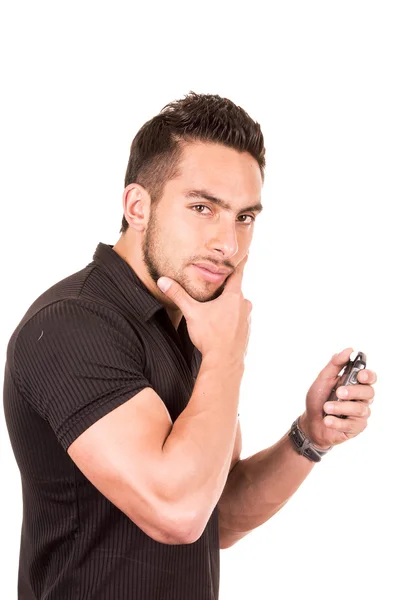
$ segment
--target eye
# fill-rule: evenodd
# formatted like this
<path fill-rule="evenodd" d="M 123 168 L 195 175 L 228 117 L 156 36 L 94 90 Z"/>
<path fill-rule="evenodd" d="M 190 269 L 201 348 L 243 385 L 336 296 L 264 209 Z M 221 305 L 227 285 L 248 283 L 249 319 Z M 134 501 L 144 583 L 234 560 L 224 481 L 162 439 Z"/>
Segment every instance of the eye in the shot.
<path fill-rule="evenodd" d="M 198 209 L 198 208 L 202 209 L 206 209 L 210 210 L 207 206 L 203 205 L 196 205 L 192 206 L 192 209 Z M 203 214 L 203 211 L 201 210 L 198 210 L 194 211 L 200 213 L 198 214 Z"/>
<path fill-rule="evenodd" d="M 241 215 L 238 217 L 239 219 L 243 217 L 247 218 L 248 216 L 251 220 L 247 222 L 246 220 L 242 221 L 239 222 L 243 222 L 241 223 L 249 225 L 251 224 L 255 221 L 255 217 L 251 216 L 253 215 Z"/>
<path fill-rule="evenodd" d="M 250 225 L 255 221 L 255 217 L 252 215 L 247 214 L 243 215 L 239 215 L 238 218 L 238 222 L 239 222 L 245 225 Z M 199 214 L 209 214 L 204 212 L 205 208 L 209 211 L 212 211 L 211 210 L 208 206 L 204 205 L 193 205 L 191 208 L 196 212 Z M 247 218 L 249 219 L 251 220 L 247 220 Z M 243 220 L 240 219 L 245 219 Z"/>

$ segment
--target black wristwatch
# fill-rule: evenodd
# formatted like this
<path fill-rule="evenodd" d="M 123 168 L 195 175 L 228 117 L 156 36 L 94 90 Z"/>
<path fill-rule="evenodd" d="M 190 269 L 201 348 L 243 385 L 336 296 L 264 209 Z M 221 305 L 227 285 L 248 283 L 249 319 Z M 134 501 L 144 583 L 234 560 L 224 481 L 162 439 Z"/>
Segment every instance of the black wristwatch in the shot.
<path fill-rule="evenodd" d="M 325 449 L 320 449 L 316 447 L 310 439 L 306 437 L 302 430 L 299 428 L 298 421 L 299 418 L 293 422 L 289 434 L 289 436 L 293 442 L 295 448 L 299 454 L 304 456 L 310 460 L 314 462 L 320 462 L 323 455 L 325 455 L 332 447 Z"/>

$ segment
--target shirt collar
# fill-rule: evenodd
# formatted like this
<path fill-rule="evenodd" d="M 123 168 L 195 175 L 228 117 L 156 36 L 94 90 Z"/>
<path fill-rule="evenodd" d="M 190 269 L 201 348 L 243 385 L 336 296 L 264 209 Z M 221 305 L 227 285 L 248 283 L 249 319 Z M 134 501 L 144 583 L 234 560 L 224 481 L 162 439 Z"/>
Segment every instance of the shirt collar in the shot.
<path fill-rule="evenodd" d="M 129 305 L 133 307 L 146 322 L 158 311 L 164 308 L 163 304 L 155 298 L 132 268 L 118 253 L 114 251 L 112 245 L 105 244 L 100 242 L 97 247 L 93 256 L 94 262 L 99 263 L 116 285 L 120 292 L 127 301 Z"/>

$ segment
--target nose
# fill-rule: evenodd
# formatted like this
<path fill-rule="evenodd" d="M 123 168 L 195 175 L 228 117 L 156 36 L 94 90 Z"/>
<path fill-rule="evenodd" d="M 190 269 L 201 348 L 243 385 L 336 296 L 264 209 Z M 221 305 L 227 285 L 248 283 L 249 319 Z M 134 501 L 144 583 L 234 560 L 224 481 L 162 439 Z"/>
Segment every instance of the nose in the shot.
<path fill-rule="evenodd" d="M 210 250 L 221 254 L 223 258 L 232 258 L 238 251 L 238 244 L 236 230 L 235 220 L 230 221 L 225 219 L 222 223 L 218 222 L 213 230 L 213 234 L 207 244 L 207 248 Z"/>

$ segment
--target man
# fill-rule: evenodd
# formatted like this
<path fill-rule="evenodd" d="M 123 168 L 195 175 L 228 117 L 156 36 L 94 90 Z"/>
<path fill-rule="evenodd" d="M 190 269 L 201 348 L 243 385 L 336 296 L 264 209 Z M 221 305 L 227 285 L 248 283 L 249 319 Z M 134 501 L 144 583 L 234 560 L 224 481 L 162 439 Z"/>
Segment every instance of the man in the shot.
<path fill-rule="evenodd" d="M 241 434 L 238 419 L 239 394 L 250 327 L 251 303 L 242 296 L 241 282 L 257 216 L 260 212 L 265 152 L 260 126 L 232 102 L 219 96 L 191 94 L 170 104 L 142 127 L 132 143 L 123 196 L 124 212 L 120 238 L 114 246 L 99 243 L 91 264 L 45 291 L 29 309 L 11 337 L 8 348 L 4 388 L 5 415 L 15 456 L 21 473 L 24 506 L 19 571 L 19 597 L 24 599 L 101 600 L 213 600 L 219 597 L 219 548 L 227 548 L 275 514 L 291 497 L 319 459 L 331 447 L 359 434 L 366 426 L 374 393 L 375 373 L 364 368 L 357 377 L 360 384 L 337 389 L 341 402 L 326 402 L 343 366 L 348 362 L 352 347 L 332 357 L 310 388 L 299 423 L 275 445 L 241 461 Z"/>

